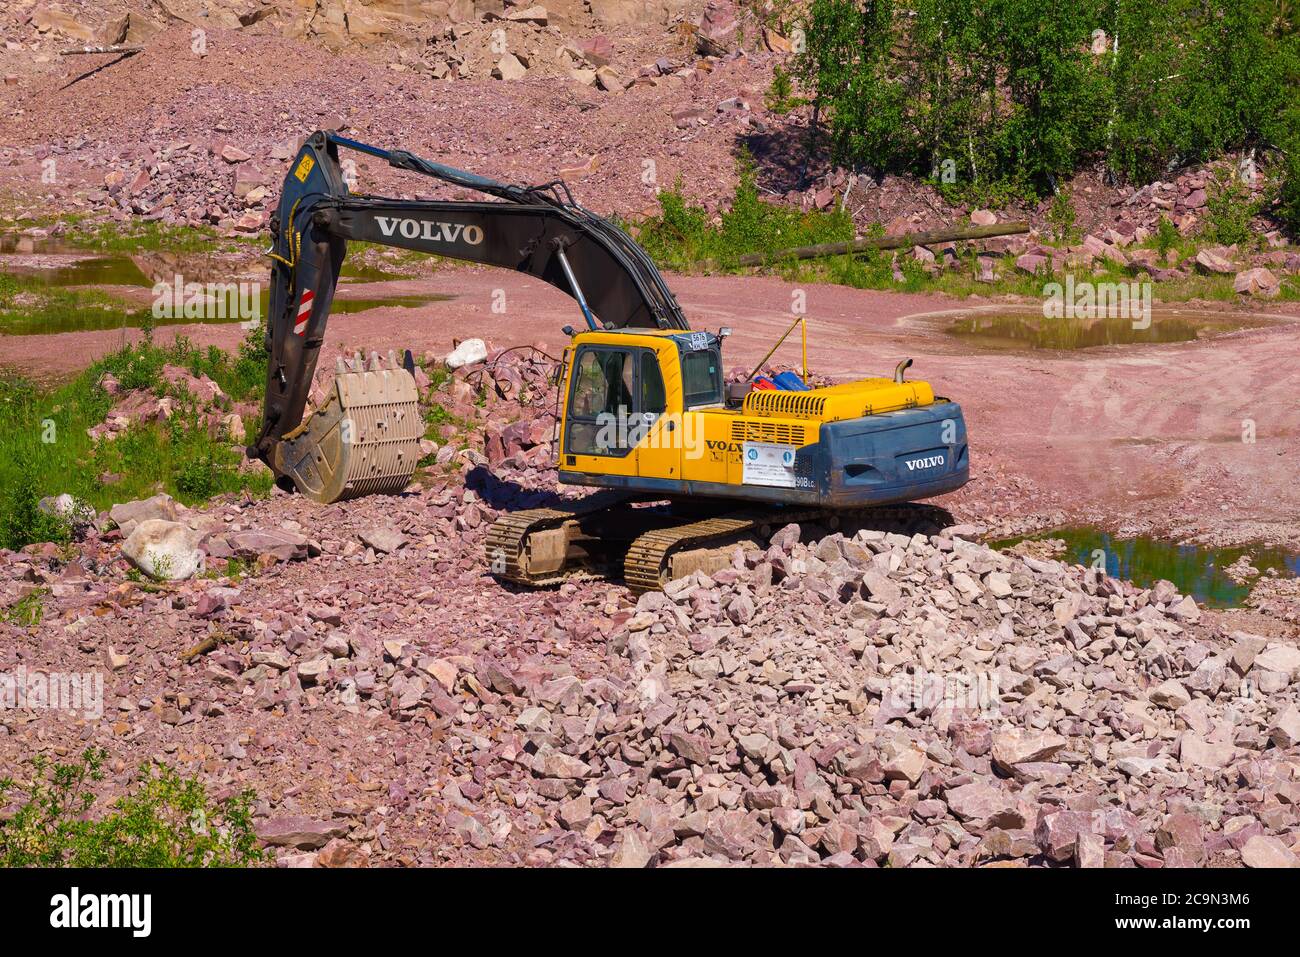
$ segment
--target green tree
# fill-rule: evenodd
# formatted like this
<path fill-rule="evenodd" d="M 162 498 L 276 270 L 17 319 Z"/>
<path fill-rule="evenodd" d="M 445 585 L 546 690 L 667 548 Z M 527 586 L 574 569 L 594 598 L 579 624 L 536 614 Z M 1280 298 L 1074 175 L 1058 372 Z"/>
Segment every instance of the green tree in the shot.
<path fill-rule="evenodd" d="M 1274 0 L 1031 0 L 915 0 L 905 9 L 888 0 L 811 0 L 806 48 L 796 61 L 795 75 L 813 96 L 837 160 L 928 175 L 952 159 L 965 186 L 1009 186 L 1042 194 L 1056 191 L 1059 180 L 1100 159 L 1119 177 L 1147 181 L 1183 164 L 1203 162 L 1231 149 L 1282 146 L 1300 129 L 1300 47 L 1290 6 Z M 1094 52 L 1092 37 L 1099 28 L 1106 33 L 1105 47 Z"/>

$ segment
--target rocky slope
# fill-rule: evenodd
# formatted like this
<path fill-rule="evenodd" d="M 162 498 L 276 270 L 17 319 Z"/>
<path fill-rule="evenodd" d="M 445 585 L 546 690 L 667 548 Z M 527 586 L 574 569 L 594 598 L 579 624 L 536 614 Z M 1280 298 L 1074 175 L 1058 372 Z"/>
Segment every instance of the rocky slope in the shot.
<path fill-rule="evenodd" d="M 0 186 L 28 216 L 83 210 L 260 231 L 298 141 L 317 128 L 335 128 L 380 145 L 395 146 L 510 181 L 537 182 L 563 175 L 585 206 L 629 217 L 657 211 L 657 190 L 680 183 L 687 194 L 715 212 L 730 200 L 741 150 L 755 156 L 764 193 L 805 208 L 844 207 L 862 230 L 878 222 L 890 233 L 958 224 L 987 212 L 954 205 L 914 178 L 835 168 L 809 130 L 809 107 L 774 114 L 764 102 L 774 67 L 791 58 L 790 43 L 731 0 L 573 0 L 527 5 L 488 0 L 312 0 L 306 3 L 263 0 L 110 0 L 106 3 L 20 1 L 0 16 L 6 55 L 0 103 Z M 1164 182 L 1122 185 L 1089 171 L 1067 184 L 1078 232 L 1119 249 L 1166 217 L 1185 235 L 1203 227 L 1214 177 L 1240 179 L 1257 200 L 1268 188 L 1266 158 L 1251 154 L 1205 168 L 1174 170 Z M 404 194 L 438 190 L 363 158 L 355 171 L 359 190 Z M 1000 218 L 1028 219 L 1047 234 L 1053 208 L 1046 202 L 1008 204 Z M 133 55 L 62 56 L 72 48 L 115 42 L 143 51 Z M 1274 223 L 1260 216 L 1253 227 L 1276 245 L 1284 242 Z"/>

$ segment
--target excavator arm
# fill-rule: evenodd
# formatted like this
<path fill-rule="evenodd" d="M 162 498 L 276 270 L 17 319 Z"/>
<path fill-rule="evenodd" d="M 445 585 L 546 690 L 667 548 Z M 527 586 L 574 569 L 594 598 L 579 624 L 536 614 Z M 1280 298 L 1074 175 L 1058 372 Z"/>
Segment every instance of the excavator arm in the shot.
<path fill-rule="evenodd" d="M 410 370 L 359 359 L 354 365 L 339 364 L 331 402 L 303 423 L 303 415 L 348 241 L 364 241 L 511 269 L 533 275 L 575 298 L 590 328 L 689 328 L 678 304 L 649 256 L 618 227 L 574 202 L 562 180 L 531 187 L 503 183 L 416 157 L 409 152 L 385 150 L 319 131 L 306 140 L 290 166 L 271 227 L 273 233 L 271 291 L 267 329 L 268 375 L 261 432 L 247 454 L 268 463 L 284 487 L 295 487 L 322 502 L 402 488 L 413 471 L 420 426 Z M 349 191 L 338 156 L 341 147 L 387 160 L 388 164 L 492 197 L 489 201 L 409 200 L 354 195 Z"/>

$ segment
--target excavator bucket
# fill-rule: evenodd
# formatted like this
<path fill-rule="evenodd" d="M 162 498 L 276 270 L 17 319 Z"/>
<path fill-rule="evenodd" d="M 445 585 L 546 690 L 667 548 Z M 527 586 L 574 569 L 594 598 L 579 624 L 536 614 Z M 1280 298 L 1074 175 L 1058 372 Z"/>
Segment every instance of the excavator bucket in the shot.
<path fill-rule="evenodd" d="M 392 352 L 385 366 L 374 353 L 368 363 L 359 355 L 351 363 L 339 358 L 331 392 L 325 404 L 275 445 L 272 465 L 277 474 L 290 477 L 300 492 L 318 502 L 326 504 L 370 494 L 391 494 L 399 492 L 409 483 L 420 457 L 419 445 L 424 427 L 417 403 L 418 390 L 412 373 L 398 364 Z"/>

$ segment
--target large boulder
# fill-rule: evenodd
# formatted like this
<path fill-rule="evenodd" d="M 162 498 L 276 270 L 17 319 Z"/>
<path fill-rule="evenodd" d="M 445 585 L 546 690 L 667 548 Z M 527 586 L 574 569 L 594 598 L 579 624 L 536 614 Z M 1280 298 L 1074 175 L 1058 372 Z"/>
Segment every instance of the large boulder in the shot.
<path fill-rule="evenodd" d="M 1300 678 L 1300 650 L 1294 646 L 1275 642 L 1270 644 L 1254 658 L 1253 667 L 1260 670 L 1276 672 L 1287 675 L 1290 681 L 1294 681 Z"/>
<path fill-rule="evenodd" d="M 1242 271 L 1234 277 L 1234 290 L 1237 294 L 1267 298 L 1273 298 L 1277 296 L 1280 290 L 1279 280 L 1269 269 L 1262 267 L 1257 267 Z"/>
<path fill-rule="evenodd" d="M 30 24 L 41 34 L 51 33 L 89 44 L 95 40 L 95 29 L 72 15 L 57 9 L 55 4 L 42 3 L 37 6 L 30 16 Z"/>
<path fill-rule="evenodd" d="M 197 546 L 202 534 L 181 523 L 159 519 L 147 519 L 137 524 L 122 547 L 123 554 L 139 569 L 153 579 L 174 581 L 188 579 L 203 568 L 204 556 Z"/>
<path fill-rule="evenodd" d="M 1202 249 L 1196 254 L 1195 261 L 1198 268 L 1204 273 L 1226 275 L 1234 272 L 1235 268 L 1232 262 L 1221 250 L 1211 249 Z"/>
<path fill-rule="evenodd" d="M 228 534 L 225 539 L 230 550 L 236 557 L 246 560 L 255 560 L 264 555 L 271 555 L 279 561 L 285 562 L 304 559 L 308 556 L 308 539 L 303 535 L 284 529 L 250 529 Z M 218 549 L 211 549 L 210 553 L 217 554 Z"/>
<path fill-rule="evenodd" d="M 504 80 L 514 80 L 522 78 L 527 72 L 527 67 L 513 53 L 505 53 L 499 60 L 491 72 L 493 78 Z"/>
<path fill-rule="evenodd" d="M 590 4 L 590 17 L 599 23 L 610 26 L 633 27 L 650 27 L 667 25 L 672 18 L 684 14 L 687 7 L 686 0 L 603 0 L 595 4 Z M 553 1 L 547 4 L 552 16 L 565 5 Z"/>

